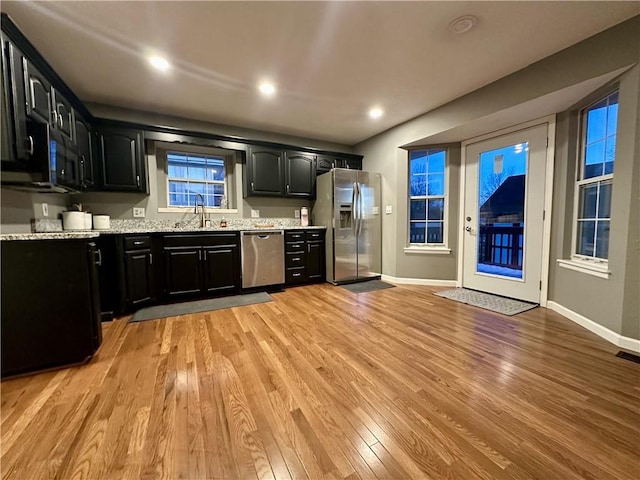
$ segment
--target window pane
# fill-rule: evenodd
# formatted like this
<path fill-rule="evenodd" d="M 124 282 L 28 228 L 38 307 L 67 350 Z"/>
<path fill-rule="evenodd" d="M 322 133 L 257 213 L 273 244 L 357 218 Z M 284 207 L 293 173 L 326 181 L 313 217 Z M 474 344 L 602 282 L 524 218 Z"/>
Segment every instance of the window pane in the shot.
<path fill-rule="evenodd" d="M 428 173 L 444 173 L 445 169 L 445 152 L 443 149 L 442 151 L 438 151 L 430 153 L 428 157 Z"/>
<path fill-rule="evenodd" d="M 190 182 L 188 188 L 189 192 L 194 194 L 198 193 L 203 194 L 205 193 L 205 184 L 203 183 Z"/>
<path fill-rule="evenodd" d="M 206 173 L 206 169 L 203 165 L 203 167 L 195 167 L 190 165 L 188 169 L 188 178 L 193 179 L 204 180 L 205 178 Z"/>
<path fill-rule="evenodd" d="M 618 104 L 618 91 L 609 98 L 609 103 L 607 119 L 607 135 L 611 135 L 616 134 L 617 128 Z"/>
<path fill-rule="evenodd" d="M 427 192 L 427 179 L 426 175 L 420 174 L 412 174 L 410 180 L 410 196 L 426 196 Z"/>
<path fill-rule="evenodd" d="M 444 174 L 429 174 L 428 177 L 428 195 L 444 195 L 445 191 Z"/>
<path fill-rule="evenodd" d="M 188 206 L 188 198 L 186 194 L 170 193 L 169 196 L 169 206 Z"/>
<path fill-rule="evenodd" d="M 412 200 L 410 203 L 410 220 L 426 220 L 426 200 Z"/>
<path fill-rule="evenodd" d="M 586 147 L 585 158 L 584 179 L 599 176 L 603 174 L 603 166 L 605 155 L 605 141 L 603 140 Z"/>
<path fill-rule="evenodd" d="M 169 177 L 178 178 L 186 178 L 187 172 L 187 168 L 183 166 L 181 166 L 169 164 L 168 169 L 168 173 Z"/>
<path fill-rule="evenodd" d="M 427 151 L 415 151 L 410 153 L 410 174 L 423 174 L 427 172 L 426 168 L 427 162 Z"/>
<path fill-rule="evenodd" d="M 169 181 L 169 192 L 181 193 L 185 193 L 187 189 L 187 185 L 189 185 L 185 182 L 173 181 Z"/>
<path fill-rule="evenodd" d="M 423 222 L 419 222 L 415 223 L 413 221 L 410 225 L 410 243 L 425 243 L 425 234 L 426 224 Z"/>
<path fill-rule="evenodd" d="M 578 221 L 578 246 L 577 250 L 579 254 L 589 256 L 593 256 L 594 251 L 595 221 Z"/>
<path fill-rule="evenodd" d="M 593 185 L 582 186 L 580 189 L 580 207 L 579 218 L 584 219 L 584 218 L 591 219 L 597 218 L 596 217 L 597 195 L 598 191 L 598 184 L 591 184 Z"/>
<path fill-rule="evenodd" d="M 596 252 L 595 256 L 604 259 L 608 259 L 609 235 L 610 221 L 606 220 L 597 222 L 596 243 Z"/>
<path fill-rule="evenodd" d="M 209 196 L 214 194 L 219 195 L 223 195 L 224 193 L 224 185 L 222 184 L 207 184 L 207 187 L 206 192 Z"/>
<path fill-rule="evenodd" d="M 606 182 L 601 182 L 600 185 L 599 201 L 598 206 L 598 218 L 609 218 L 611 210 L 611 201 L 612 185 L 610 181 Z"/>
<path fill-rule="evenodd" d="M 605 137 L 607 118 L 607 111 L 606 104 L 607 100 L 605 99 L 590 109 L 587 114 L 587 134 L 586 139 L 588 144 L 592 143 Z"/>
<path fill-rule="evenodd" d="M 209 165 L 207 169 L 207 180 L 220 181 L 224 180 L 225 173 L 224 170 L 224 166 L 214 165 Z"/>
<path fill-rule="evenodd" d="M 606 141 L 605 158 L 604 173 L 607 174 L 613 173 L 614 167 L 615 158 L 616 142 L 616 136 L 614 135 L 607 138 Z"/>
<path fill-rule="evenodd" d="M 443 222 L 428 222 L 427 231 L 427 243 L 443 243 Z"/>
<path fill-rule="evenodd" d="M 434 199 L 428 201 L 428 220 L 444 220 L 444 199 Z"/>

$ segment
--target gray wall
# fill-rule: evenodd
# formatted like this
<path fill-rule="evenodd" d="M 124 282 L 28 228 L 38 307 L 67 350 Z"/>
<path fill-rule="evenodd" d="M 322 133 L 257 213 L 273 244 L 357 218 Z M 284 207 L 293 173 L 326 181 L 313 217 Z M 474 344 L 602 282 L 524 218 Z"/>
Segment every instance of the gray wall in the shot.
<path fill-rule="evenodd" d="M 552 238 L 549 299 L 596 322 L 617 333 L 640 339 L 638 300 L 638 275 L 639 267 L 637 245 L 633 240 L 638 238 L 638 196 L 632 192 L 638 192 L 638 143 L 640 124 L 638 113 L 640 85 L 640 67 L 636 66 L 621 77 L 619 84 L 620 94 L 619 99 L 618 130 L 613 184 L 609 258 L 610 278 L 604 279 L 560 267 L 554 260 L 560 258 L 569 259 L 572 253 L 573 203 L 577 163 L 580 155 L 575 140 L 578 135 L 578 108 L 586 106 L 588 100 L 559 116 L 556 140 L 556 161 L 554 175 L 554 201 L 552 221 Z"/>
<path fill-rule="evenodd" d="M 459 171 L 459 162 L 451 155 L 449 186 L 450 211 L 451 255 L 416 255 L 403 252 L 407 242 L 407 179 L 408 157 L 402 146 L 420 144 L 426 146 L 446 137 L 451 141 L 463 141 L 470 137 L 454 134 L 471 130 L 468 126 L 475 125 L 475 135 L 495 130 L 495 115 L 519 108 L 521 121 L 530 120 L 546 115 L 561 112 L 557 119 L 549 290 L 550 299 L 620 334 L 640 339 L 640 220 L 640 179 L 639 154 L 640 125 L 639 102 L 640 80 L 637 66 L 625 71 L 620 80 L 620 117 L 612 203 L 610 258 L 611 277 L 607 280 L 558 267 L 555 259 L 569 257 L 571 253 L 573 193 L 575 178 L 575 141 L 577 133 L 576 113 L 562 112 L 571 104 L 562 102 L 554 92 L 580 85 L 592 85 L 591 91 L 600 86 L 593 80 L 612 76 L 611 72 L 622 71 L 640 63 L 640 16 L 623 23 L 432 111 L 356 145 L 355 152 L 364 155 L 364 169 L 383 173 L 383 203 L 394 207 L 394 214 L 383 216 L 383 273 L 394 276 L 424 279 L 457 279 L 457 234 L 462 226 L 458 225 L 458 205 L 451 201 L 458 195 L 459 177 L 453 171 Z M 541 98 L 555 98 L 555 105 L 539 101 L 547 110 L 535 109 L 535 115 L 525 117 L 527 109 Z M 491 119 L 485 132 L 478 131 L 485 118 Z M 586 91 L 571 102 L 586 95 Z"/>
<path fill-rule="evenodd" d="M 26 233 L 31 231 L 31 219 L 37 219 L 44 218 L 42 212 L 42 203 L 47 203 L 49 207 L 49 214 L 48 218 L 56 218 L 59 213 L 67 209 L 67 202 L 76 196 L 72 196 L 52 193 L 43 194 L 18 191 L 4 188 L 0 188 L 0 202 L 1 208 L 0 223 L 0 231 L 3 233 Z"/>

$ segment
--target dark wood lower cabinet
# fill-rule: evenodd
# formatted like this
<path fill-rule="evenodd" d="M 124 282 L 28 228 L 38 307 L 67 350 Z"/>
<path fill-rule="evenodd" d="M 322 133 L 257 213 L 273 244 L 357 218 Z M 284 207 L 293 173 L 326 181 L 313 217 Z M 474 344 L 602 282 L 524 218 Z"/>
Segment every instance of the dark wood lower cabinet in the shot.
<path fill-rule="evenodd" d="M 165 292 L 170 297 L 196 294 L 201 291 L 201 262 L 202 252 L 201 248 L 164 248 L 165 275 Z"/>
<path fill-rule="evenodd" d="M 153 257 L 150 250 L 142 250 L 140 251 L 125 252 L 126 295 L 128 307 L 139 307 L 151 303 L 153 299 Z"/>
<path fill-rule="evenodd" d="M 321 282 L 325 280 L 325 229 L 310 229 L 308 230 L 294 230 L 285 232 L 285 285 L 295 285 L 316 282 Z"/>
<path fill-rule="evenodd" d="M 239 251 L 237 247 L 211 247 L 203 249 L 204 260 L 204 268 L 203 289 L 207 292 L 232 292 L 238 289 L 240 284 Z"/>
<path fill-rule="evenodd" d="M 164 240 L 163 254 L 165 265 L 165 294 L 170 298 L 193 296 L 205 296 L 213 294 L 239 292 L 241 284 L 239 244 L 239 233 L 221 233 L 220 234 L 184 235 L 174 235 L 166 236 Z"/>

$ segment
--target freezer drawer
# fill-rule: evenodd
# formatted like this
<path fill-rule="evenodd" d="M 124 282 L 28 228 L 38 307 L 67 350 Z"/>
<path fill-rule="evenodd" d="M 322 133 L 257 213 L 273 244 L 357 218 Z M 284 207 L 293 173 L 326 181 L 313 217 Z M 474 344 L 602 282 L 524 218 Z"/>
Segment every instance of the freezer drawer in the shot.
<path fill-rule="evenodd" d="M 281 229 L 267 231 L 245 231 L 241 233 L 242 263 L 242 287 L 247 288 L 283 284 L 285 280 L 284 233 Z"/>

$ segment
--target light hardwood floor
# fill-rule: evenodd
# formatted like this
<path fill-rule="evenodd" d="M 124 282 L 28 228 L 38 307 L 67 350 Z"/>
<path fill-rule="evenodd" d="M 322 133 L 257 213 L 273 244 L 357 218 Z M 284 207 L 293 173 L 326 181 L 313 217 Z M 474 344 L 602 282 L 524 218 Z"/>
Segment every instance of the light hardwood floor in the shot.
<path fill-rule="evenodd" d="M 640 479 L 640 365 L 614 356 L 618 349 L 553 312 L 540 308 L 509 318 L 437 297 L 429 287 L 403 286 L 359 295 L 326 284 L 288 289 L 273 295 L 274 302 L 213 312 L 130 324 L 124 318 L 105 325 L 104 342 L 95 359 L 86 365 L 1 382 L 2 476 L 8 479 L 294 478 L 575 479 Z"/>

